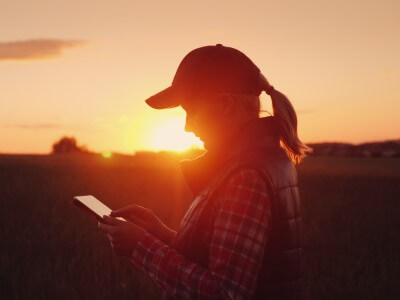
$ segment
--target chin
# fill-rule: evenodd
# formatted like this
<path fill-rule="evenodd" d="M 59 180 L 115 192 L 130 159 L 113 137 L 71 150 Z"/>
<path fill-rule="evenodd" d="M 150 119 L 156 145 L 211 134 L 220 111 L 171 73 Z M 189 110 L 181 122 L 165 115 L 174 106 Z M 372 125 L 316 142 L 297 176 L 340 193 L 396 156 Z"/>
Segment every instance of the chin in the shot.
<path fill-rule="evenodd" d="M 207 150 L 209 150 L 210 146 L 210 140 L 205 139 L 199 136 L 199 138 L 203 143 L 203 147 Z"/>
<path fill-rule="evenodd" d="M 209 145 L 211 145 L 211 144 L 205 141 L 203 141 L 203 145 L 206 150 L 211 150 L 209 149 L 213 147 Z"/>
<path fill-rule="evenodd" d="M 203 143 L 203 147 L 207 150 L 208 150 L 208 143 L 205 141 L 201 139 L 200 139 Z"/>

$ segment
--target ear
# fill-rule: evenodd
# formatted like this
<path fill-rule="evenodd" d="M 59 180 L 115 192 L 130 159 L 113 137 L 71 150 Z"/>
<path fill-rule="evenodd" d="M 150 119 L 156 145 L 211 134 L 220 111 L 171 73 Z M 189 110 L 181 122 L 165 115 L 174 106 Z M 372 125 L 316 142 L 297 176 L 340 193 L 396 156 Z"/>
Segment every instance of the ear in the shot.
<path fill-rule="evenodd" d="M 225 116 L 231 114 L 234 109 L 234 100 L 232 95 L 228 93 L 221 93 L 219 96 L 219 104 L 220 114 L 221 116 Z"/>

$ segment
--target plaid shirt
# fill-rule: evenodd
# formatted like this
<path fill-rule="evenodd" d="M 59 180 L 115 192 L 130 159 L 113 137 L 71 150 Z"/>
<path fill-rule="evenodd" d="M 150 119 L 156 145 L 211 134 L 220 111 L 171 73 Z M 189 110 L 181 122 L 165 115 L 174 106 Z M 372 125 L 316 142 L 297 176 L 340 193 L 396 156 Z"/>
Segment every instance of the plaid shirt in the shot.
<path fill-rule="evenodd" d="M 248 169 L 236 171 L 228 182 L 218 210 L 215 217 L 209 253 L 209 264 L 207 268 L 190 261 L 171 246 L 164 243 L 149 233 L 145 234 L 143 238 L 137 243 L 132 256 L 132 263 L 145 272 L 174 299 L 250 299 L 254 293 L 257 285 L 257 281 L 268 236 L 271 211 L 265 182 L 255 170 Z M 185 226 L 185 217 L 181 225 Z"/>

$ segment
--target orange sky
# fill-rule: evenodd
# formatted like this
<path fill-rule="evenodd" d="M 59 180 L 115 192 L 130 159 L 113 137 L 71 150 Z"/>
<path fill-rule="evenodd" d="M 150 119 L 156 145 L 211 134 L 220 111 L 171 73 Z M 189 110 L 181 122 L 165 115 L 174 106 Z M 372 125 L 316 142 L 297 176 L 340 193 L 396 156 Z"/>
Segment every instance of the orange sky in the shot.
<path fill-rule="evenodd" d="M 366 1 L 194 1 L 132 1 L 72 0 L 66 1 L 15 0 L 0 2 L 0 153 L 48 153 L 53 142 L 64 135 L 75 136 L 80 143 L 95 151 L 112 151 L 131 153 L 136 150 L 169 148 L 180 149 L 201 141 L 183 130 L 185 114 L 181 108 L 153 111 L 143 100 L 170 85 L 179 62 L 191 50 L 201 46 L 219 43 L 239 49 L 249 56 L 273 85 L 289 97 L 298 113 L 300 138 L 306 142 L 339 141 L 356 143 L 375 140 L 399 139 L 400 117 L 400 1 Z M 269 110 L 271 100 L 263 93 L 263 105 Z M 31 40 L 42 39 L 39 43 Z"/>

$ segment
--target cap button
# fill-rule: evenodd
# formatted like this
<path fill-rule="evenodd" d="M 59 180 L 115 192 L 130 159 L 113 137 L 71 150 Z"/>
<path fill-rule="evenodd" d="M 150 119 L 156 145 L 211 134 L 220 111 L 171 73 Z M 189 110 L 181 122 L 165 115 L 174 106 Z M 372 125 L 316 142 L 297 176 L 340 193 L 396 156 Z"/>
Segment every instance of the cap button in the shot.
<path fill-rule="evenodd" d="M 216 46 L 222 47 L 222 44 L 216 44 Z"/>

